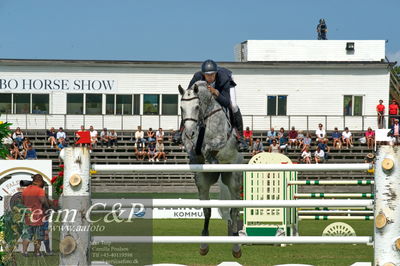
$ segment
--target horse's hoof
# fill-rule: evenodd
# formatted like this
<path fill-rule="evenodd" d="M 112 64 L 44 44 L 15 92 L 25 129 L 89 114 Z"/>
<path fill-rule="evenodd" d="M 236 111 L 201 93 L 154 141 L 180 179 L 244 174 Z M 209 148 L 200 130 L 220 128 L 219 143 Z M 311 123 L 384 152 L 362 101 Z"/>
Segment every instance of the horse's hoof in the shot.
<path fill-rule="evenodd" d="M 201 256 L 203 256 L 207 255 L 209 251 L 209 247 L 207 245 L 207 247 L 203 249 L 204 248 L 200 248 L 199 252 Z"/>
<path fill-rule="evenodd" d="M 240 250 L 236 252 L 237 251 L 232 250 L 232 253 L 233 257 L 237 258 L 237 259 L 241 258 L 242 254 L 241 248 Z"/>

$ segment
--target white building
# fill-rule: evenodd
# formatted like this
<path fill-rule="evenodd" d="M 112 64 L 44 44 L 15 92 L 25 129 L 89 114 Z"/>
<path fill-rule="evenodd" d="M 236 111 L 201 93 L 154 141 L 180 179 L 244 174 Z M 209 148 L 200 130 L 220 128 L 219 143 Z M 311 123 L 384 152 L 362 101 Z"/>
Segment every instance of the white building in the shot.
<path fill-rule="evenodd" d="M 326 124 L 329 130 L 336 126 L 342 129 L 345 125 L 353 129 L 364 129 L 369 126 L 376 128 L 376 105 L 381 98 L 387 107 L 389 96 L 389 63 L 385 62 L 385 41 L 337 41 L 333 40 L 321 41 L 307 40 L 309 41 L 247 41 L 235 47 L 236 62 L 218 62 L 218 64 L 232 70 L 237 84 L 237 100 L 244 116 L 245 126 L 249 126 L 256 130 L 264 130 L 270 127 L 284 127 L 295 126 L 299 129 L 315 129 L 318 123 Z M 195 71 L 199 70 L 201 62 L 125 61 L 30 60 L 18 60 L 2 59 L 0 63 L 0 120 L 12 122 L 16 128 L 42 129 L 52 127 L 64 127 L 68 129 L 77 129 L 82 123 L 87 127 L 132 130 L 141 124 L 145 129 L 149 127 L 169 129 L 178 127 L 180 119 L 178 84 L 186 87 Z"/>

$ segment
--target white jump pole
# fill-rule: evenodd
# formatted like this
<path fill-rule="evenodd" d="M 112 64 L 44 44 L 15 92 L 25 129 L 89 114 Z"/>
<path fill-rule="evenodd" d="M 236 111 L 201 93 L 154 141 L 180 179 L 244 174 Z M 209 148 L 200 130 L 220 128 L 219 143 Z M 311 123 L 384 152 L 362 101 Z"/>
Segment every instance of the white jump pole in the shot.
<path fill-rule="evenodd" d="M 274 208 L 293 207 L 297 208 L 310 207 L 360 207 L 373 208 L 373 200 L 340 200 L 322 199 L 284 200 L 207 200 L 185 199 L 153 199 L 148 206 L 144 205 L 143 207 L 154 208 L 219 208 L 223 207 L 232 208 Z M 136 205 L 134 199 L 92 199 L 92 204 L 99 203 L 106 203 L 109 208 L 115 204 L 121 204 L 121 207 L 125 207 L 128 208 Z"/>
<path fill-rule="evenodd" d="M 378 150 L 375 173 L 375 203 L 374 256 L 374 264 L 372 265 L 383 266 L 400 265 L 400 150 L 399 146 L 392 147 L 390 146 L 381 146 L 379 150 Z"/>
<path fill-rule="evenodd" d="M 221 244 L 225 243 L 240 244 L 250 243 L 255 244 L 368 244 L 372 243 L 372 237 L 365 236 L 347 237 L 304 236 L 284 237 L 264 237 L 250 236 L 252 237 L 245 236 L 241 237 L 229 236 L 205 236 L 207 237 L 199 236 L 138 236 L 140 237 L 132 236 L 94 236 L 92 239 L 92 244 L 103 243 L 147 243 L 170 244 L 184 244 L 217 243 Z"/>
<path fill-rule="evenodd" d="M 184 164 L 169 165 L 157 164 L 152 164 L 150 165 L 92 165 L 92 169 L 98 172 L 233 172 L 256 171 L 345 171 L 359 171 L 372 169 L 372 164 L 204 164 L 206 165 L 198 164 L 194 164 L 190 165 Z"/>

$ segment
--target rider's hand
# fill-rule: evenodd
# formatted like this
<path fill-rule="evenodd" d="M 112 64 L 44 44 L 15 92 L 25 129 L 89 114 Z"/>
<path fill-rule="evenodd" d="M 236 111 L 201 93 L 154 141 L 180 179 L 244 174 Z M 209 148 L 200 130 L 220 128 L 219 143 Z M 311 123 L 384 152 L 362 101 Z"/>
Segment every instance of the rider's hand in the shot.
<path fill-rule="evenodd" d="M 219 91 L 216 89 L 210 86 L 207 86 L 208 90 L 214 95 L 218 97 L 219 95 Z"/>

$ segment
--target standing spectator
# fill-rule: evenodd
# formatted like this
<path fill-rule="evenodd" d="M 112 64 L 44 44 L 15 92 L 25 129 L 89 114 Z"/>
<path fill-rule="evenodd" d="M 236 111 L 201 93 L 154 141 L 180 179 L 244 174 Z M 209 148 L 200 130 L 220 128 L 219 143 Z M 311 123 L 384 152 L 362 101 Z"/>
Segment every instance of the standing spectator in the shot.
<path fill-rule="evenodd" d="M 110 146 L 117 147 L 118 145 L 117 139 L 118 137 L 117 132 L 115 130 L 111 130 L 110 134 L 109 135 L 110 142 Z"/>
<path fill-rule="evenodd" d="M 374 145 L 375 133 L 372 129 L 371 127 L 368 127 L 367 131 L 365 132 L 365 136 L 367 144 L 368 149 L 373 149 Z"/>
<path fill-rule="evenodd" d="M 164 132 L 162 128 L 159 128 L 157 132 L 156 133 L 156 140 L 160 139 L 164 140 Z"/>
<path fill-rule="evenodd" d="M 25 153 L 25 159 L 28 160 L 37 160 L 37 155 L 36 151 L 32 146 L 32 144 L 29 144 Z"/>
<path fill-rule="evenodd" d="M 390 131 L 389 132 L 390 135 L 394 138 L 393 142 L 398 144 L 399 142 L 400 132 L 400 128 L 399 119 L 395 119 Z"/>
<path fill-rule="evenodd" d="M 311 164 L 311 152 L 310 152 L 308 147 L 306 147 L 302 153 L 301 155 L 302 159 L 302 162 L 307 164 Z"/>
<path fill-rule="evenodd" d="M 389 112 L 390 122 L 392 126 L 394 123 L 394 119 L 398 118 L 398 115 L 399 107 L 396 101 L 396 100 L 393 99 L 391 104 L 389 106 Z"/>
<path fill-rule="evenodd" d="M 56 137 L 57 139 L 57 133 L 55 132 L 55 128 L 53 127 L 51 127 L 51 129 L 47 131 L 48 142 L 50 143 L 52 149 L 53 148 L 57 146 L 57 142 Z"/>
<path fill-rule="evenodd" d="M 65 141 L 67 138 L 66 133 L 64 132 L 62 127 L 60 127 L 56 135 L 57 140 L 60 140 L 58 139 L 63 138 Z"/>
<path fill-rule="evenodd" d="M 252 156 L 253 156 L 261 152 L 263 152 L 264 149 L 263 144 L 262 144 L 260 139 L 258 138 L 257 137 L 256 141 L 253 146 L 252 152 Z"/>
<path fill-rule="evenodd" d="M 154 141 L 156 140 L 155 137 L 155 132 L 151 129 L 153 128 L 149 128 L 149 129 L 146 134 L 147 136 L 147 140 L 149 143 Z"/>
<path fill-rule="evenodd" d="M 315 133 L 316 134 L 317 142 L 323 141 L 323 142 L 327 143 L 326 132 L 323 128 L 323 125 L 320 123 L 318 126 L 318 128 Z"/>
<path fill-rule="evenodd" d="M 295 147 L 296 148 L 298 144 L 298 132 L 296 131 L 294 125 L 291 130 L 289 132 L 289 146 L 291 149 L 293 144 Z"/>
<path fill-rule="evenodd" d="M 16 143 L 19 149 L 20 149 L 24 148 L 22 147 L 22 143 L 24 138 L 24 135 L 20 128 L 21 127 L 17 127 L 17 128 L 14 132 L 12 136 L 13 139 Z"/>
<path fill-rule="evenodd" d="M 345 131 L 342 133 L 342 137 L 343 145 L 346 145 L 346 149 L 349 149 L 349 145 L 351 147 L 353 147 L 353 144 L 352 133 L 350 132 L 348 127 L 345 127 Z"/>
<path fill-rule="evenodd" d="M 307 147 L 310 148 L 311 146 L 312 138 L 311 140 L 310 134 L 308 131 L 306 134 L 306 137 L 304 138 L 302 148 L 301 146 L 301 151 L 304 151 Z"/>
<path fill-rule="evenodd" d="M 141 126 L 139 126 L 138 125 L 137 130 L 135 133 L 135 143 L 142 142 L 143 146 L 144 145 L 146 141 L 145 142 L 144 133 L 142 130 Z M 137 147 L 137 144 L 136 145 Z"/>
<path fill-rule="evenodd" d="M 325 155 L 324 151 L 319 148 L 321 147 L 317 147 L 317 149 L 314 154 L 315 163 L 318 164 L 318 163 L 322 163 L 324 161 Z"/>
<path fill-rule="evenodd" d="M 253 146 L 253 131 L 248 128 L 250 127 L 246 127 L 246 129 L 243 133 L 244 139 L 250 148 L 251 147 Z"/>
<path fill-rule="evenodd" d="M 109 131 L 108 133 L 107 128 L 103 128 L 103 130 L 100 134 L 100 140 L 102 148 L 106 143 L 108 149 L 109 147 L 110 149 L 110 140 Z"/>
<path fill-rule="evenodd" d="M 156 148 L 156 160 L 157 162 L 161 159 L 163 158 L 165 162 L 167 160 L 165 151 L 164 150 L 164 145 L 162 139 L 158 139 L 157 141 Z"/>
<path fill-rule="evenodd" d="M 273 126 L 267 133 L 267 141 L 269 145 L 273 143 L 271 142 L 275 139 L 276 141 L 277 137 L 277 133 L 274 129 Z"/>
<path fill-rule="evenodd" d="M 273 141 L 272 139 L 272 144 L 269 145 L 269 148 L 268 152 L 273 153 L 280 153 L 280 151 L 279 144 L 278 144 L 276 139 L 274 139 Z"/>
<path fill-rule="evenodd" d="M 324 19 L 320 19 L 319 22 L 319 24 L 317 26 L 318 40 L 327 40 L 327 35 L 326 35 L 328 30 L 327 27 L 327 26 Z"/>
<path fill-rule="evenodd" d="M 342 140 L 341 142 L 342 136 L 343 135 L 339 132 L 337 127 L 335 127 L 333 133 L 332 131 L 333 147 L 335 149 L 341 149 L 342 145 Z"/>
<path fill-rule="evenodd" d="M 98 132 L 92 127 L 94 126 L 90 126 L 90 135 L 91 141 L 90 146 L 90 150 L 92 150 L 93 146 L 97 146 L 98 138 Z"/>
<path fill-rule="evenodd" d="M 148 157 L 148 161 L 151 162 L 151 161 L 154 162 L 154 160 L 156 156 L 155 148 L 156 150 L 155 144 L 156 143 L 152 142 L 148 144 L 148 149 L 147 153 Z"/>
<path fill-rule="evenodd" d="M 384 119 L 385 107 L 383 104 L 383 100 L 379 100 L 379 103 L 376 107 L 377 115 L 377 119 L 378 127 L 379 129 L 383 128 L 384 123 Z"/>

